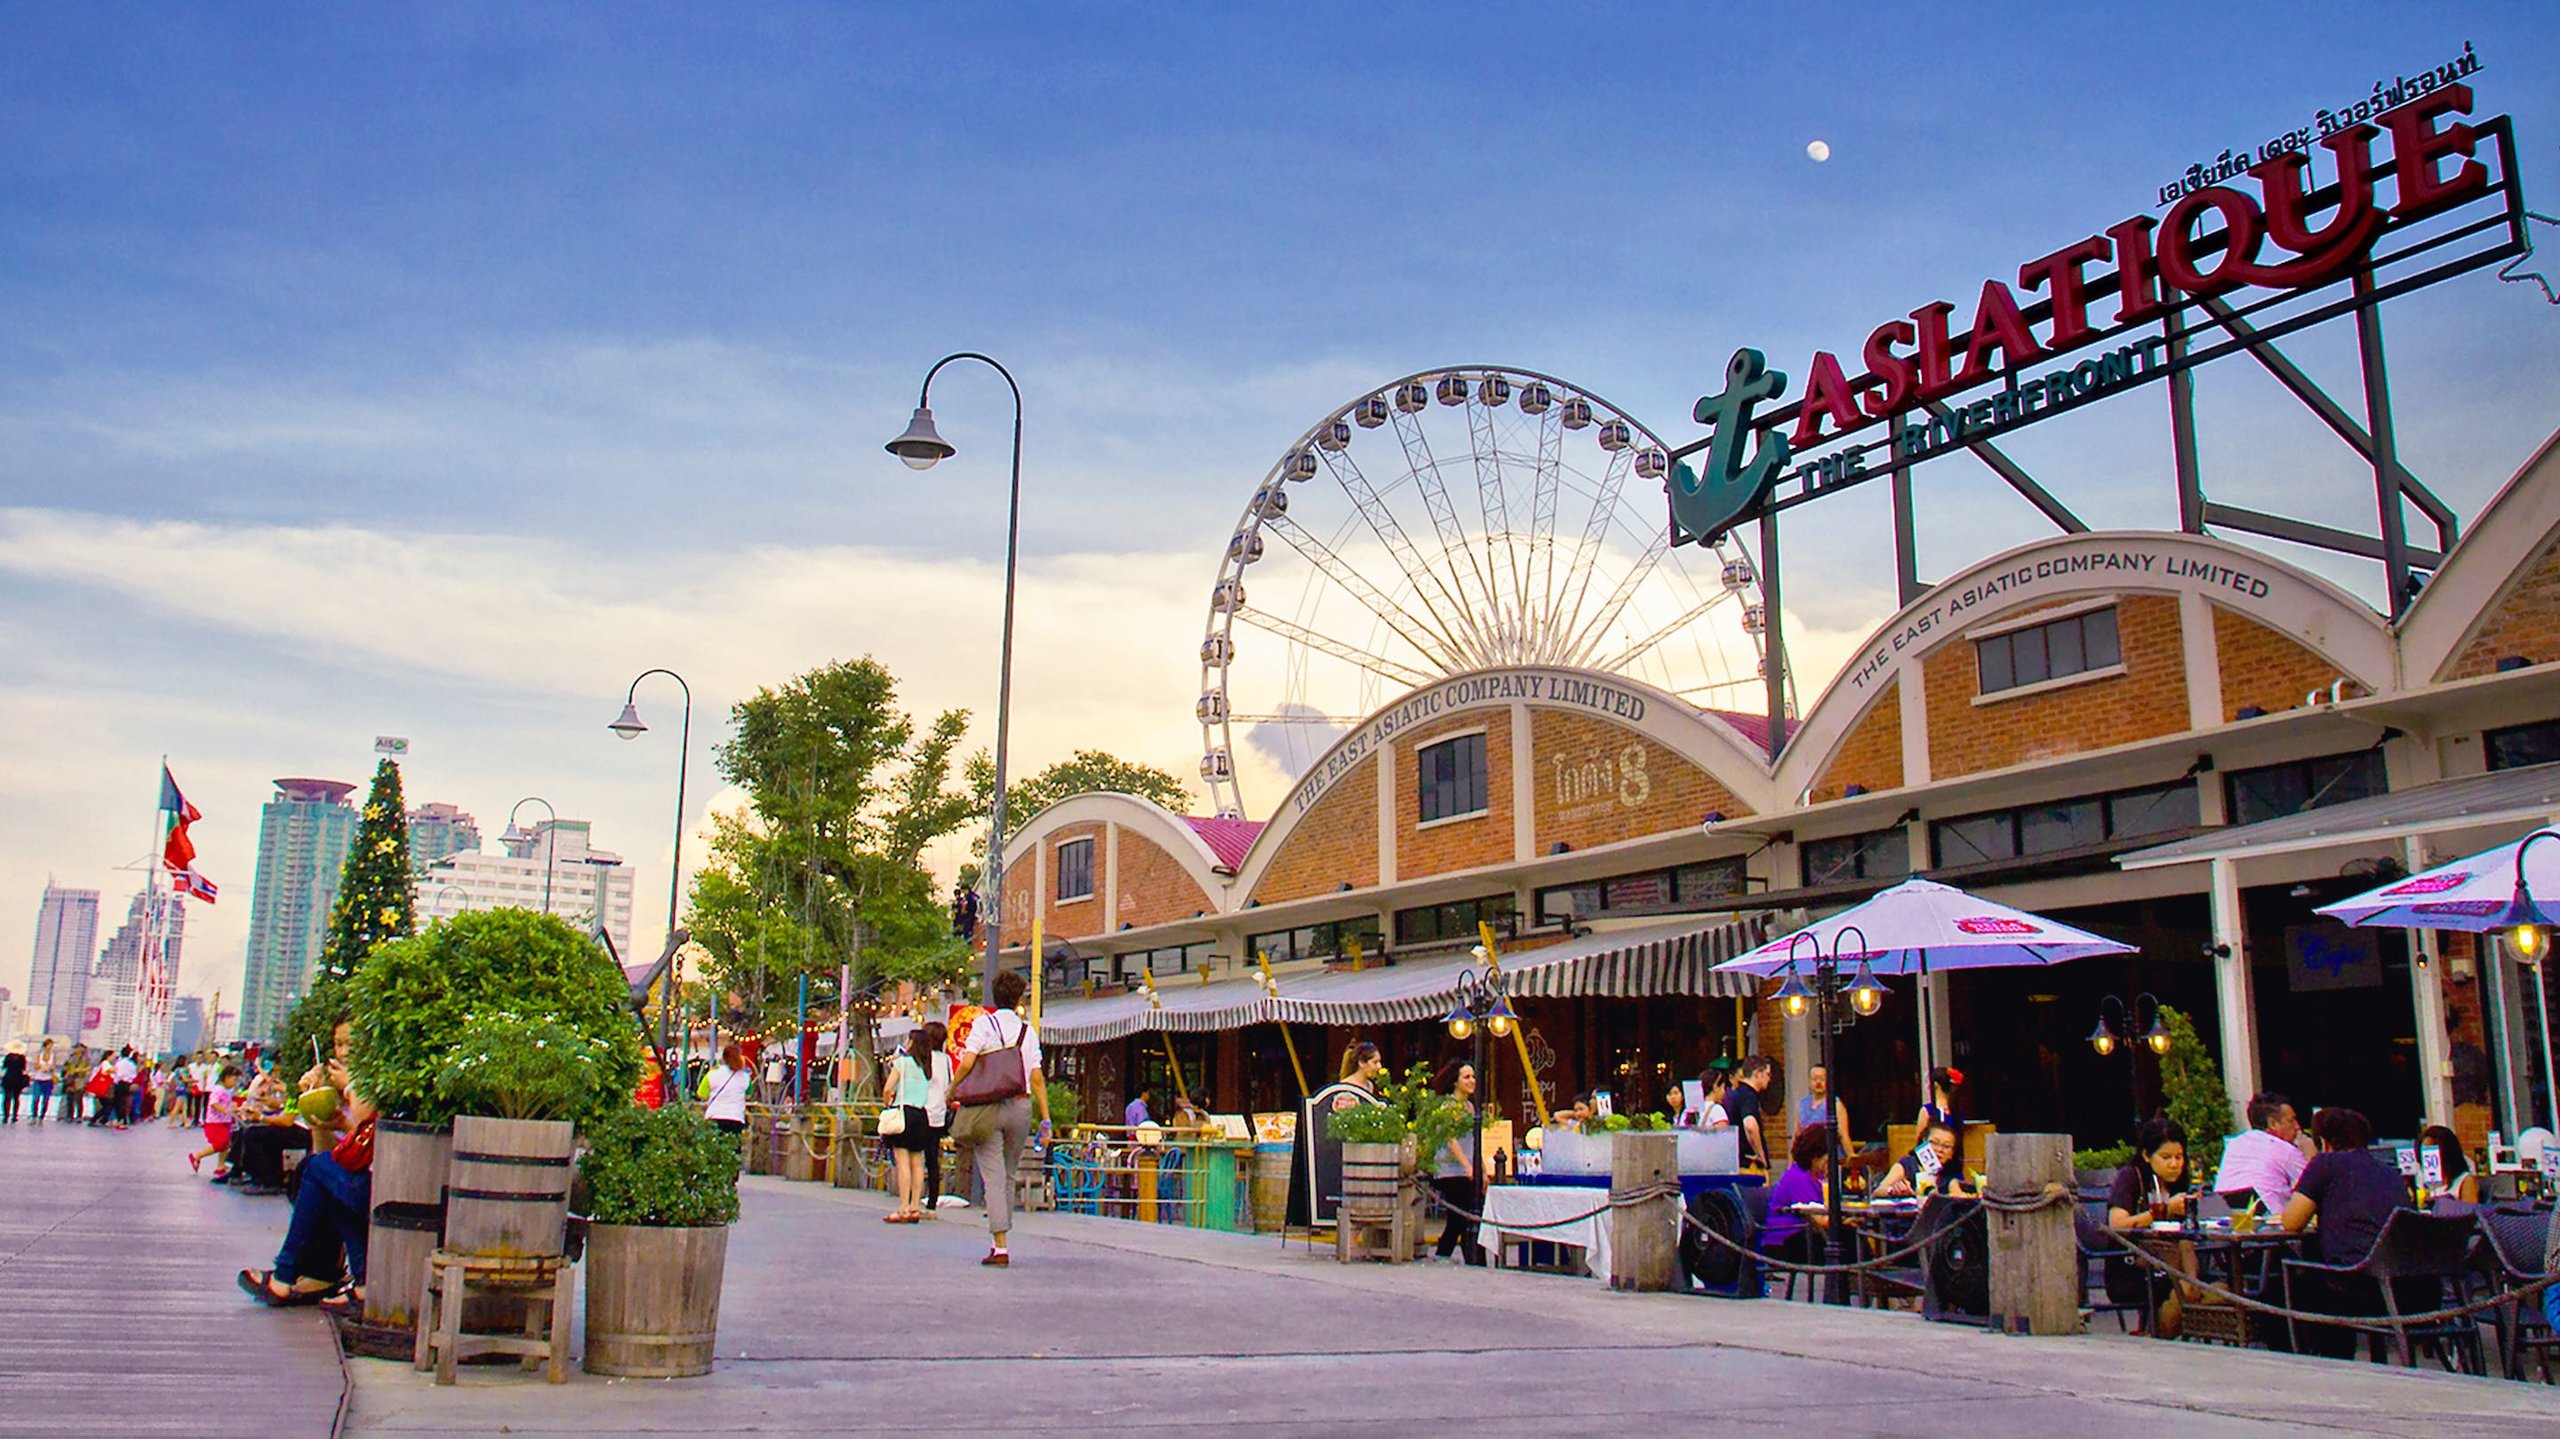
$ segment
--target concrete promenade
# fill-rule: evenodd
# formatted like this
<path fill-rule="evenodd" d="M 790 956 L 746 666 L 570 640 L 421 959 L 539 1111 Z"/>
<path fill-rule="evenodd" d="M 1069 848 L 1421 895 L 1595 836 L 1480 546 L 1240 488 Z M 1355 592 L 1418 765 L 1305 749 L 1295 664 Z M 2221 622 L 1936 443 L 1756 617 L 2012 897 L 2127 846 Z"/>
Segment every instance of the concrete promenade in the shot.
<path fill-rule="evenodd" d="M 1592 1282 L 1426 1265 L 1344 1267 L 1276 1241 L 1052 1214 L 1026 1217 L 1009 1271 L 978 1268 L 985 1232 L 973 1210 L 914 1227 L 882 1225 L 880 1197 L 752 1178 L 732 1245 L 716 1373 L 694 1381 L 607 1381 L 579 1374 L 557 1389 L 511 1369 L 470 1370 L 448 1390 L 396 1363 L 355 1360 L 344 1433 L 379 1435 L 1238 1431 L 1305 1436 L 1460 1426 L 1475 1434 L 1744 1432 L 2099 1436 L 2448 1433 L 2546 1436 L 2560 1431 L 2560 1389 L 2101 1336 L 2030 1342 L 1890 1315 L 1789 1303 L 1612 1294 Z M 324 1414 L 319 1391 L 271 1382 L 269 1375 L 323 1373 L 326 1342 L 306 1315 L 260 1311 L 229 1286 L 230 1271 L 271 1253 L 282 1205 L 187 1190 L 174 1134 L 36 1136 L 0 1131 L 0 1189 L 12 1206 L 44 1193 L 56 1219 L 34 1225 L 13 1206 L 0 1253 L 13 1256 L 98 1195 L 154 1196 L 160 1230 L 142 1258 L 85 1289 L 65 1262 L 0 1259 L 0 1433 L 312 1432 L 277 1420 Z M 28 1365 L 17 1319 L 40 1297 L 57 1314 L 81 1296 L 146 1317 L 143 1348 L 102 1356 L 38 1339 L 44 1363 Z M 127 1399 L 201 1391 L 205 1424 L 164 1427 Z M 218 1336 L 236 1379 L 184 1368 L 197 1336 Z M 247 1400 L 265 1408 L 260 1422 L 226 1431 L 213 1422 Z M 29 1368 L 65 1372 L 77 1374 L 21 1391 Z M 41 1423 L 21 1420 L 22 1391 L 45 1405 Z"/>

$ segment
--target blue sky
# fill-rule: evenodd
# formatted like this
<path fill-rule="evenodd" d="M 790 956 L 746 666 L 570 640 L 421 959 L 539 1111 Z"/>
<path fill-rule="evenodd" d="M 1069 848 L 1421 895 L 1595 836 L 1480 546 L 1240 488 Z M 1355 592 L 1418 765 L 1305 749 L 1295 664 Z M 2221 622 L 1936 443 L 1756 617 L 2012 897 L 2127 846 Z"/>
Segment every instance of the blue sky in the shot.
<path fill-rule="evenodd" d="M 2529 197 L 2560 206 L 2560 26 L 2539 6 L 1767 7 L 893 6 L 7 9 L 0 63 L 0 928 L 0 983 L 13 987 L 45 873 L 110 888 L 139 850 L 154 761 L 166 750 L 210 819 L 205 863 L 232 896 L 202 924 L 183 988 L 207 991 L 237 969 L 257 805 L 276 774 L 359 774 L 375 733 L 412 735 L 411 793 L 499 816 L 520 793 L 543 793 L 639 865 L 644 932 L 665 876 L 671 736 L 616 748 L 597 729 L 638 669 L 671 663 L 696 682 L 696 809 L 720 710 L 753 687 L 842 654 L 880 653 L 920 708 L 990 708 L 1003 396 L 992 378 L 955 370 L 935 399 L 962 458 L 919 479 L 879 455 L 933 356 L 966 345 L 1006 357 L 1030 404 L 1028 483 L 1025 762 L 1095 743 L 1187 771 L 1199 606 L 1235 508 L 1278 451 L 1311 422 L 1379 380 L 1439 364 L 1501 360 L 1579 379 L 1678 438 L 1732 346 L 1755 343 L 1789 369 L 1818 346 L 1852 351 L 1873 325 L 2141 210 L 2183 164 L 2476 44 L 2482 110 L 2516 115 Z M 2390 309 L 2395 384 L 2412 468 L 2468 513 L 2552 427 L 2560 313 L 2482 273 Z M 2264 379 L 2223 364 L 2202 388 L 2209 481 L 2220 497 L 2357 517 L 2351 458 Z M 2099 524 L 2163 524 L 2171 515 L 2156 389 L 2021 437 L 2017 455 Z M 1804 511 L 1788 579 L 1817 664 L 1888 610 L 1879 505 L 1846 498 Z M 2038 532 L 2031 512 L 1954 460 L 1922 472 L 1924 565 L 1937 572 Z M 2298 347 L 2325 378 L 2350 383 L 2344 330 Z"/>

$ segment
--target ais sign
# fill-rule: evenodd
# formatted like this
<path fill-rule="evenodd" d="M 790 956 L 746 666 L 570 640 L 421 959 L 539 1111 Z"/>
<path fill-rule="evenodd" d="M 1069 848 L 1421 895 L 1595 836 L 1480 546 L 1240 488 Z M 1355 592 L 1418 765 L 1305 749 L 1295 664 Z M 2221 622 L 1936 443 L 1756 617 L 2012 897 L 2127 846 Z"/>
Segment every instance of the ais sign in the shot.
<path fill-rule="evenodd" d="M 2522 227 L 2505 117 L 2473 124 L 2470 86 L 2449 82 L 2369 122 L 2341 125 L 2315 143 L 2335 177 L 2319 183 L 2310 153 L 2282 149 L 2224 183 L 2185 192 L 2159 219 L 2141 213 L 2019 266 L 2014 280 L 1986 279 L 1959 329 L 1957 304 L 1938 299 L 1875 327 L 1859 350 L 1856 374 L 1831 351 L 1817 351 L 1804 368 L 1804 391 L 1797 403 L 1764 413 L 1760 407 L 1783 396 L 1788 381 L 1752 349 L 1735 353 L 1722 392 L 1698 401 L 1694 418 L 1713 429 L 1674 470 L 1669 491 L 1676 534 L 1706 540 L 1753 516 L 1882 474 L 2228 352 L 2237 342 L 2176 354 L 2184 312 L 2203 301 L 2244 289 L 2278 292 L 2271 305 L 2501 223 L 2483 221 L 2376 256 L 2377 239 L 2504 190 L 2512 228 Z M 2385 294 L 2435 281 L 2511 252 L 2501 249 L 2399 279 Z M 2258 328 L 2261 339 L 2331 316 L 2356 300 Z M 2479 155 L 2492 139 L 2500 162 L 2495 176 Z M 2061 357 L 2111 341 L 2120 342 L 2076 362 Z M 1955 397 L 1992 384 L 1998 388 L 1960 405 Z M 1833 445 L 1881 427 L 1881 437 Z M 2127 334 L 2157 323 L 2157 334 Z"/>

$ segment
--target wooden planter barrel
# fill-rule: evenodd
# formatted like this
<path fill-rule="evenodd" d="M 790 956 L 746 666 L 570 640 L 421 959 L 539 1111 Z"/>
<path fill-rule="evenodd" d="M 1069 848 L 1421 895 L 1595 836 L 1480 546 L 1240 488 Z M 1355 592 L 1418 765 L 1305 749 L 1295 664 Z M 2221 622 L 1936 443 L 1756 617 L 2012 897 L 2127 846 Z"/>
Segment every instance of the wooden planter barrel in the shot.
<path fill-rule="evenodd" d="M 1255 1145 L 1250 1206 L 1253 1229 L 1258 1232 L 1270 1233 L 1282 1230 L 1286 1216 L 1293 1146 L 1286 1143 L 1263 1143 Z"/>
<path fill-rule="evenodd" d="M 1342 1146 L 1342 1190 L 1340 1212 L 1365 1222 L 1382 1223 L 1390 1220 L 1402 1197 L 1403 1146 L 1397 1144 L 1347 1143 Z"/>
<path fill-rule="evenodd" d="M 665 1227 L 592 1224 L 586 1244 L 584 1369 L 591 1374 L 633 1377 L 687 1377 L 708 1373 L 713 1365 L 717 1320 L 725 1266 L 727 1226 Z"/>
<path fill-rule="evenodd" d="M 405 1327 L 414 1325 L 421 1301 L 425 1258 L 438 1246 L 443 1191 L 447 1184 L 453 1138 L 449 1130 L 396 1120 L 378 1119 L 372 1174 L 365 1318 L 373 1323 Z"/>
<path fill-rule="evenodd" d="M 575 1127 L 570 1121 L 512 1120 L 467 1116 L 455 1120 L 448 1185 L 444 1248 L 458 1253 L 517 1258 L 551 1257 L 563 1254 Z"/>

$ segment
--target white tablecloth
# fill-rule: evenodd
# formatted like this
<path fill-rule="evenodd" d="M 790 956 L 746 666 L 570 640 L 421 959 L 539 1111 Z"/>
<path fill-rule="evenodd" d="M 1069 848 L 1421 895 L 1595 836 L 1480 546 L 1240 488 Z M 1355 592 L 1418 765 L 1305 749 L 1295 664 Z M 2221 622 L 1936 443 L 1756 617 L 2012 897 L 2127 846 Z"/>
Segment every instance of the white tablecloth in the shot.
<path fill-rule="evenodd" d="M 1548 1228 L 1520 1229 L 1506 1226 L 1541 1223 L 1583 1214 L 1606 1203 L 1609 1191 L 1601 1187 L 1497 1185 L 1487 1191 L 1482 1239 L 1488 1245 L 1498 1245 L 1504 1233 L 1520 1238 L 1566 1244 L 1582 1248 L 1592 1277 L 1605 1279 L 1610 1271 L 1609 1212 Z"/>

